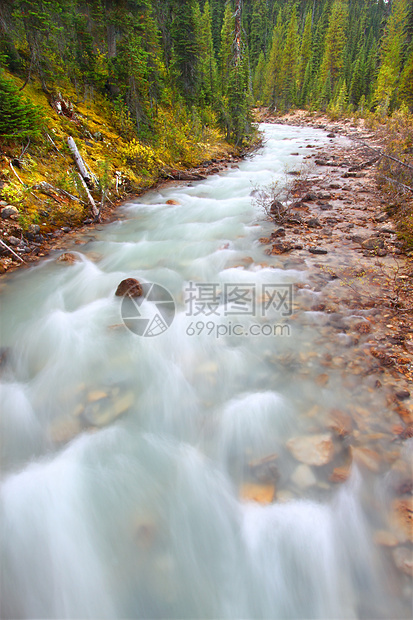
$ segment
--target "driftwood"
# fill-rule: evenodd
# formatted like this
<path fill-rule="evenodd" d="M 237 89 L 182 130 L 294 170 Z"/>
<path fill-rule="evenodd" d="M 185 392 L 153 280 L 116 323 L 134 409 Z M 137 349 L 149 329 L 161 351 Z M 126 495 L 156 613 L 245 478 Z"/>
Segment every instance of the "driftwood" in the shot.
<path fill-rule="evenodd" d="M 78 175 L 80 179 L 88 197 L 91 206 L 91 210 L 93 215 L 96 219 L 98 219 L 100 214 L 98 208 L 97 210 L 96 204 L 93 198 L 85 181 L 79 172 Z"/>
<path fill-rule="evenodd" d="M 3 241 L 0 238 L 0 244 L 12 254 L 20 261 L 23 263 L 25 263 L 26 262 Z"/>
<path fill-rule="evenodd" d="M 68 138 L 68 145 L 73 155 L 76 164 L 79 170 L 80 174 L 82 178 L 89 188 L 93 186 L 91 177 L 80 154 L 75 142 L 73 138 L 70 135 Z"/>

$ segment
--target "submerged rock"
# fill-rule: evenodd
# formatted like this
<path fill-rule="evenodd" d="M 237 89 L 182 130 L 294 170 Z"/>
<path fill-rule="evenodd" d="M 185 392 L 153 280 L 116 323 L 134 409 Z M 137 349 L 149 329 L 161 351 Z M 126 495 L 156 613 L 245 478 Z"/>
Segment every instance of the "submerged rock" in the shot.
<path fill-rule="evenodd" d="M 334 455 L 334 447 L 331 435 L 326 433 L 327 434 L 321 434 L 305 436 L 299 436 L 291 439 L 286 443 L 287 447 L 295 458 L 302 463 L 315 466 L 321 466 L 329 463 L 332 459 Z"/>
<path fill-rule="evenodd" d="M 291 477 L 292 482 L 301 489 L 305 489 L 315 485 L 318 482 L 312 470 L 309 466 L 305 464 L 301 464 L 296 468 Z"/>
<path fill-rule="evenodd" d="M 79 257 L 72 253 L 67 252 L 62 254 L 58 257 L 57 262 L 65 262 L 71 264 L 78 262 L 80 261 Z"/>
<path fill-rule="evenodd" d="M 275 486 L 272 484 L 265 484 L 249 483 L 249 482 L 242 485 L 239 492 L 241 500 L 248 501 L 252 501 L 257 502 L 263 504 L 268 504 L 272 502 L 274 498 L 275 494 Z"/>

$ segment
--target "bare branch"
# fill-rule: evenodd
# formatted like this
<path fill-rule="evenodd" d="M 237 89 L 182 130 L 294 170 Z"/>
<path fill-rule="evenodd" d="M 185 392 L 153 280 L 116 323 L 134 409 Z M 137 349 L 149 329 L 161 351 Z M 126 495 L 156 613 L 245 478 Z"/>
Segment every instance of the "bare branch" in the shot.
<path fill-rule="evenodd" d="M 3 241 L 0 238 L 0 244 L 5 248 L 12 254 L 20 261 L 23 263 L 27 263 Z"/>

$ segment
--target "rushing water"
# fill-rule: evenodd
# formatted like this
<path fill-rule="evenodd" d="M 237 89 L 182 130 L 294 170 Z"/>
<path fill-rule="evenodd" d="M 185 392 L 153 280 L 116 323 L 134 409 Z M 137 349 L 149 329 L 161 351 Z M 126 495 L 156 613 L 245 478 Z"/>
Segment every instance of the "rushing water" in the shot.
<path fill-rule="evenodd" d="M 2 347 L 9 347 L 8 364 L 2 374 L 2 617 L 7 618 L 274 618 L 396 618 L 406 613 L 391 569 L 372 542 L 373 529 L 379 527 L 382 493 L 375 480 L 354 466 L 348 480 L 342 485 L 329 485 L 326 467 L 308 467 L 297 462 L 285 446 L 290 437 L 326 431 L 326 411 L 354 403 L 386 414 L 386 404 L 361 379 L 346 380 L 342 371 L 328 369 L 321 363 L 324 353 L 340 355 L 348 336 L 340 333 L 335 341 L 322 337 L 323 314 L 307 310 L 317 294 L 310 285 L 311 275 L 304 261 L 266 256 L 258 239 L 271 230 L 251 198 L 255 186 L 282 179 L 285 165 L 298 166 L 302 158 L 290 154 L 307 145 L 326 142 L 323 131 L 266 125 L 267 146 L 258 154 L 223 174 L 193 184 L 153 191 L 122 207 L 124 219 L 97 232 L 93 240 L 74 247 L 80 261 L 72 265 L 51 260 L 9 279 L 2 291 Z M 161 335 L 144 337 L 132 333 L 122 323 L 120 298 L 114 296 L 118 283 L 128 276 L 167 287 L 176 302 L 176 315 L 170 327 Z M 249 502 L 246 484 L 268 489 L 276 482 L 275 502 Z M 252 469 L 271 454 L 264 482 L 252 478 Z M 153 316 L 154 302 L 145 301 L 140 308 L 142 316 Z M 278 291 L 274 304 L 261 305 L 267 290 Z M 328 372 L 328 384 L 321 387 L 314 378 Z M 293 299 L 289 298 L 292 283 L 299 284 Z"/>

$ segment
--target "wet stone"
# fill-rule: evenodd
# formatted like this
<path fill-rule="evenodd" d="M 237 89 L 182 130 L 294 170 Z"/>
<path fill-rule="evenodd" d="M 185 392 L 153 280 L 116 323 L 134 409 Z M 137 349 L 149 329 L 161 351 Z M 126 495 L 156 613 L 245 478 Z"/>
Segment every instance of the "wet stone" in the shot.
<path fill-rule="evenodd" d="M 327 434 L 321 434 L 305 436 L 301 436 L 290 439 L 287 443 L 287 447 L 296 460 L 308 465 L 319 466 L 325 465 L 331 461 L 334 455 L 334 448 L 331 435 L 326 433 Z"/>
<path fill-rule="evenodd" d="M 114 295 L 122 297 L 124 296 L 133 297 L 138 297 L 142 296 L 143 292 L 142 286 L 139 281 L 133 278 L 127 278 L 120 282 Z"/>
<path fill-rule="evenodd" d="M 315 485 L 318 482 L 311 468 L 307 464 L 303 464 L 298 466 L 292 474 L 291 479 L 294 484 L 301 489 L 305 489 Z"/>
<path fill-rule="evenodd" d="M 272 484 L 261 484 L 251 483 L 247 482 L 242 485 L 239 491 L 240 499 L 244 501 L 251 501 L 256 502 L 262 504 L 267 504 L 271 503 L 274 499 L 275 493 L 275 486 Z"/>
<path fill-rule="evenodd" d="M 13 215 L 18 215 L 19 213 L 18 209 L 15 207 L 10 205 L 10 206 L 3 207 L 0 212 L 1 217 L 2 219 L 6 219 L 10 218 Z"/>

